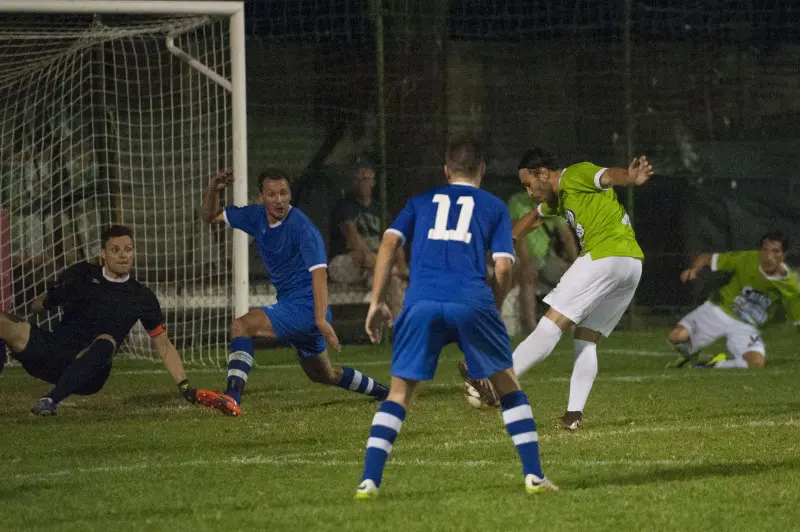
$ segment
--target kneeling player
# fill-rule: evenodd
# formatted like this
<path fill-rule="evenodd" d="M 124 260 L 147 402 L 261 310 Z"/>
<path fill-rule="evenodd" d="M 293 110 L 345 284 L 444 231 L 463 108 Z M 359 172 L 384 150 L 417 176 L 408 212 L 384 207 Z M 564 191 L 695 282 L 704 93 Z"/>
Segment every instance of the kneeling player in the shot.
<path fill-rule="evenodd" d="M 687 282 L 695 279 L 699 271 L 707 267 L 714 271 L 732 272 L 733 276 L 729 282 L 703 304 L 680 320 L 679 324 L 668 334 L 668 342 L 679 352 L 679 356 L 668 367 L 682 367 L 695 360 L 699 351 L 722 337 L 726 338 L 727 347 L 733 359 L 728 360 L 724 353 L 697 367 L 734 368 L 760 368 L 765 365 L 766 357 L 765 348 L 759 330 L 775 321 L 778 301 L 782 302 L 786 314 L 796 325 L 800 325 L 800 287 L 794 273 L 783 263 L 788 246 L 788 240 L 779 230 L 763 235 L 760 250 L 697 255 L 693 260 L 691 267 L 680 274 L 682 281 Z"/>
<path fill-rule="evenodd" d="M 62 307 L 64 317 L 51 332 L 0 312 L 0 349 L 5 342 L 14 357 L 30 375 L 56 386 L 31 409 L 31 414 L 40 416 L 55 415 L 58 403 L 70 395 L 91 395 L 100 391 L 110 375 L 113 354 L 139 319 L 153 339 L 155 347 L 184 397 L 191 402 L 196 402 L 195 390 L 189 386 L 180 357 L 165 331 L 164 320 L 157 298 L 150 289 L 133 279 L 130 274 L 134 257 L 132 234 L 128 227 L 112 226 L 101 234 L 103 266 L 80 262 L 66 269 L 54 285 L 49 286 L 45 295 L 34 302 L 31 309 L 35 312 Z"/>
<path fill-rule="evenodd" d="M 290 205 L 291 191 L 287 177 L 279 170 L 268 170 L 261 174 L 261 203 L 242 207 L 230 206 L 220 211 L 219 193 L 234 181 L 231 172 L 222 172 L 213 177 L 206 193 L 201 215 L 208 224 L 225 224 L 246 233 L 254 238 L 264 265 L 277 292 L 278 303 L 253 310 L 233 320 L 231 330 L 232 337 L 226 393 L 222 394 L 208 390 L 198 390 L 198 399 L 203 404 L 231 416 L 241 416 L 240 403 L 253 361 L 253 336 L 274 340 L 287 340 L 296 348 L 301 367 L 312 381 L 341 387 L 382 400 L 388 391 L 383 385 L 354 369 L 332 364 L 328 358 L 326 341 L 338 351 L 340 343 L 330 323 L 330 312 L 327 302 L 327 264 L 321 234 L 305 214 Z"/>

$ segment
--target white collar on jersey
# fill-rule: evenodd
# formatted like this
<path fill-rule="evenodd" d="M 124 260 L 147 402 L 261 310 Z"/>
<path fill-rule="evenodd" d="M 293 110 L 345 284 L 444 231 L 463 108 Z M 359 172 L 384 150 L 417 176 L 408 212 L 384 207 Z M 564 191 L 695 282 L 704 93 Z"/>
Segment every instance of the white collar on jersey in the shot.
<path fill-rule="evenodd" d="M 789 277 L 789 269 L 784 262 L 783 264 L 782 262 L 781 267 L 787 273 L 784 275 L 775 275 L 771 276 L 766 274 L 762 267 L 759 263 L 759 270 L 762 275 L 767 279 L 771 281 L 776 281 L 787 280 Z"/>
<path fill-rule="evenodd" d="M 118 283 L 122 283 L 127 282 L 130 278 L 130 274 L 126 274 L 123 278 L 112 278 L 112 277 L 108 275 L 107 270 L 105 266 L 103 266 L 102 270 L 102 274 L 105 279 L 111 282 Z"/>
<path fill-rule="evenodd" d="M 468 182 L 458 181 L 460 182 L 453 182 L 448 184 L 452 185 L 456 185 L 465 186 L 476 188 L 478 188 L 476 184 Z"/>
<path fill-rule="evenodd" d="M 270 229 L 271 228 L 275 228 L 279 226 L 285 221 L 289 214 L 293 206 L 289 205 L 286 216 L 281 220 L 273 224 L 269 224 Z"/>

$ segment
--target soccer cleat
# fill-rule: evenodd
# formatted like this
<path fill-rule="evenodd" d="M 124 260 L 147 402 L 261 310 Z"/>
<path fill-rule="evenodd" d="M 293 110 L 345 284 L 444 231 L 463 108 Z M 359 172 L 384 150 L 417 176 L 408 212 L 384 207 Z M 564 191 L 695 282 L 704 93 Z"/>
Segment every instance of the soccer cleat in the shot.
<path fill-rule="evenodd" d="M 477 394 L 481 404 L 493 407 L 499 407 L 500 401 L 498 396 L 491 383 L 488 379 L 472 379 L 469 377 L 467 363 L 462 359 L 458 365 L 459 372 L 466 384 L 466 389 L 469 396 L 474 395 L 470 392 L 474 390 Z"/>
<path fill-rule="evenodd" d="M 560 427 L 564 429 L 564 430 L 575 431 L 581 428 L 582 424 L 582 412 L 578 411 L 568 411 L 559 419 Z"/>
<path fill-rule="evenodd" d="M 237 417 L 241 416 L 242 412 L 240 407 L 232 397 L 209 390 L 197 390 L 196 394 L 198 402 L 207 407 L 215 409 L 227 416 Z"/>
<path fill-rule="evenodd" d="M 36 417 L 41 416 L 52 416 L 56 415 L 56 404 L 48 397 L 41 398 L 31 409 L 30 412 L 31 415 Z"/>
<path fill-rule="evenodd" d="M 541 479 L 534 474 L 528 474 L 525 478 L 525 482 L 526 492 L 529 494 L 536 494 L 548 492 L 556 492 L 560 490 L 554 483 L 545 477 Z"/>
<path fill-rule="evenodd" d="M 727 360 L 727 355 L 724 353 L 719 353 L 709 360 L 707 362 L 693 365 L 693 367 L 698 369 L 709 368 L 713 368 L 719 362 Z"/>
<path fill-rule="evenodd" d="M 366 501 L 373 500 L 378 496 L 379 489 L 373 480 L 368 479 L 363 481 L 357 488 L 355 496 L 355 500 L 362 500 Z"/>

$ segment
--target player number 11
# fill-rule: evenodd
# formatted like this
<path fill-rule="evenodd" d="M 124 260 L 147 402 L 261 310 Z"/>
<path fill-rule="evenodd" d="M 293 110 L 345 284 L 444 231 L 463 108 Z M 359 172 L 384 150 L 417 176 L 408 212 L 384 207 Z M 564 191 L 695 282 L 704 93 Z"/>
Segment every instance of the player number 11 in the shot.
<path fill-rule="evenodd" d="M 435 194 L 432 201 L 438 204 L 434 227 L 428 230 L 428 239 L 450 241 L 457 241 L 467 243 L 471 243 L 472 235 L 469 231 L 469 227 L 474 208 L 474 198 L 471 196 L 462 196 L 458 198 L 457 203 L 461 208 L 455 229 L 447 229 L 447 225 L 451 206 L 451 201 L 449 196 L 442 194 Z"/>

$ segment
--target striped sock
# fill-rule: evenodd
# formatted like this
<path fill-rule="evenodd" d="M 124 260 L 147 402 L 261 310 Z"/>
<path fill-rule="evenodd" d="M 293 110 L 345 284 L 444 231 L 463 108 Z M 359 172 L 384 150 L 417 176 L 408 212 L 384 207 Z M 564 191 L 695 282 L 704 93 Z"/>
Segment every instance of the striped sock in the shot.
<path fill-rule="evenodd" d="M 383 385 L 370 377 L 363 374 L 360 371 L 347 367 L 342 366 L 342 375 L 338 384 L 339 387 L 359 393 L 365 394 L 380 399 L 385 399 L 388 394 L 388 389 Z"/>
<path fill-rule="evenodd" d="M 232 339 L 231 344 L 231 352 L 229 356 L 227 387 L 226 394 L 233 398 L 237 403 L 241 403 L 241 399 L 248 376 L 254 362 L 253 356 L 254 348 L 252 338 L 246 337 L 237 337 Z"/>
<path fill-rule="evenodd" d="M 523 466 L 523 475 L 533 474 L 540 478 L 544 477 L 541 467 L 539 456 L 538 436 L 531 408 L 525 393 L 518 389 L 501 397 L 501 404 L 505 426 L 517 449 Z"/>
<path fill-rule="evenodd" d="M 368 479 L 374 481 L 376 486 L 380 486 L 385 465 L 402 425 L 406 412 L 405 408 L 398 403 L 390 401 L 384 401 L 379 408 L 373 419 L 369 438 L 367 443 L 364 472 L 361 481 Z"/>

